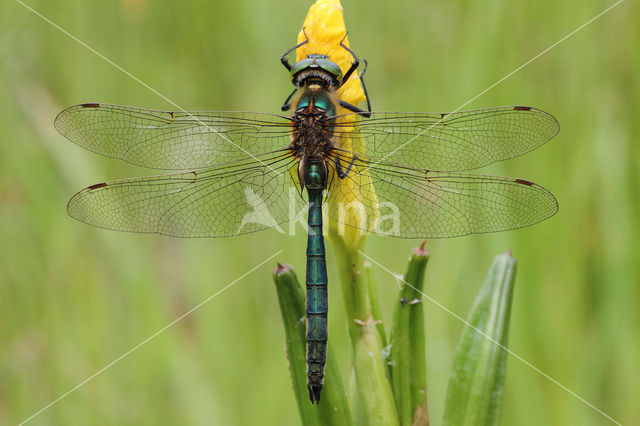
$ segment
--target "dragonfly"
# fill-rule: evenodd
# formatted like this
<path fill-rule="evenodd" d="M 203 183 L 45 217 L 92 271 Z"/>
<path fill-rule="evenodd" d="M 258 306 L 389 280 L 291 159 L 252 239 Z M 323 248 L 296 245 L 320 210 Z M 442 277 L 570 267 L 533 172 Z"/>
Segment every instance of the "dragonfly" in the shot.
<path fill-rule="evenodd" d="M 509 230 L 535 224 L 555 214 L 559 206 L 553 195 L 542 186 L 520 178 L 479 175 L 467 171 L 527 153 L 548 141 L 559 132 L 559 124 L 551 114 L 530 106 L 506 106 L 449 113 L 372 112 L 362 73 L 359 77 L 367 98 L 367 111 L 339 99 L 336 92 L 357 70 L 360 60 L 345 44 L 339 43 L 354 59 L 346 73 L 325 54 L 313 54 L 291 65 L 286 56 L 307 42 L 309 38 L 283 53 L 281 61 L 291 78 L 295 88 L 282 107 L 283 113 L 163 111 L 98 103 L 85 103 L 64 109 L 55 119 L 55 128 L 69 140 L 91 151 L 148 168 L 174 171 L 167 174 L 102 182 L 83 189 L 70 199 L 67 209 L 70 216 L 91 225 L 118 231 L 161 234 L 176 237 L 228 237 L 274 228 L 308 215 L 306 278 L 307 377 L 310 402 L 318 404 L 323 386 L 327 341 L 327 274 L 323 228 L 323 205 L 328 220 L 366 232 L 405 238 L 441 238 Z M 326 208 L 334 198 L 346 196 L 366 207 L 364 211 L 374 216 L 384 205 L 396 212 L 391 230 L 371 226 L 371 221 L 352 222 L 337 208 Z"/>

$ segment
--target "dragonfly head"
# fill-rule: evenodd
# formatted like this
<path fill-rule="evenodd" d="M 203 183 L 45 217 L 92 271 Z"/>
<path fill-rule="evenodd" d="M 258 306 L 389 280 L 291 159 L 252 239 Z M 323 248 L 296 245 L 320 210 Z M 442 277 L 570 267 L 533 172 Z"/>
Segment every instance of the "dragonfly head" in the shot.
<path fill-rule="evenodd" d="M 330 90 L 336 90 L 342 83 L 343 76 L 340 67 L 334 62 L 329 59 L 327 55 L 319 55 L 313 54 L 291 66 L 291 76 L 293 84 L 297 87 L 303 87 L 312 84 L 319 84 Z"/>

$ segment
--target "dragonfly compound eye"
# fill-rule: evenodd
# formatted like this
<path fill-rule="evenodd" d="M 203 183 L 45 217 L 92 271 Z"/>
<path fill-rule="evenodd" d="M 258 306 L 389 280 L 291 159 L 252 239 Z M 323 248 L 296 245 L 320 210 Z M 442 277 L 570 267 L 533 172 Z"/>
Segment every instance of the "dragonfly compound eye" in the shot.
<path fill-rule="evenodd" d="M 319 79 L 324 80 L 329 89 L 337 89 L 342 83 L 343 76 L 340 68 L 336 63 L 332 61 L 325 55 L 308 55 L 310 56 L 293 65 L 291 69 L 291 74 L 292 80 L 297 87 L 304 86 L 307 81 L 311 79 Z"/>

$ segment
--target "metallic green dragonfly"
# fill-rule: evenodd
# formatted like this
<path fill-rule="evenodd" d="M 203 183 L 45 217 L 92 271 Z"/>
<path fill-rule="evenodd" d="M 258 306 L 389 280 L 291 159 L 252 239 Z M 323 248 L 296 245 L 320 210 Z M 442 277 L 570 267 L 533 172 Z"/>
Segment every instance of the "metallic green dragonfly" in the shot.
<path fill-rule="evenodd" d="M 178 171 L 171 174 L 111 181 L 91 185 L 73 196 L 67 205 L 70 216 L 94 226 L 128 232 L 154 233 L 178 237 L 225 237 L 276 228 L 308 212 L 307 283 L 307 369 L 310 400 L 318 403 L 323 383 L 327 336 L 327 277 L 323 236 L 323 205 L 349 188 L 351 198 L 363 204 L 370 211 L 387 208 L 396 213 L 388 230 L 350 222 L 343 225 L 402 238 L 439 238 L 508 230 L 535 224 L 553 215 L 559 207 L 553 195 L 538 184 L 517 178 L 470 174 L 463 172 L 529 152 L 552 138 L 560 129 L 552 115 L 533 107 L 509 106 L 451 113 L 413 113 L 364 111 L 337 98 L 334 92 L 355 72 L 359 62 L 355 54 L 351 68 L 345 73 L 325 55 L 312 55 L 291 66 L 285 57 L 299 44 L 283 54 L 282 63 L 290 72 L 295 89 L 281 109 L 294 112 L 282 115 L 252 112 L 170 112 L 88 102 L 63 110 L 54 121 L 58 131 L 73 142 L 89 150 L 144 167 Z M 330 208 L 325 215 L 335 222 L 345 222 L 345 216 Z M 342 106 L 349 113 L 336 115 Z M 353 140 L 364 142 L 353 146 Z"/>

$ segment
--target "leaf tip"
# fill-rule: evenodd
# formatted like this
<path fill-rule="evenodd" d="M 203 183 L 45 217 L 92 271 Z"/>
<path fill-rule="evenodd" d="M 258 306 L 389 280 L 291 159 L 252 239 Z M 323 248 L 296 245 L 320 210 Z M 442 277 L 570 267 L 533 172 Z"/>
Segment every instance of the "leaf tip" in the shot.
<path fill-rule="evenodd" d="M 412 254 L 416 256 L 429 256 L 430 252 L 426 249 L 425 250 L 425 245 L 427 242 L 427 240 L 424 240 L 419 247 L 413 249 Z"/>
<path fill-rule="evenodd" d="M 284 265 L 278 262 L 276 267 L 274 270 L 274 275 L 278 276 L 286 273 L 292 270 L 293 269 L 291 265 L 285 264 Z"/>

